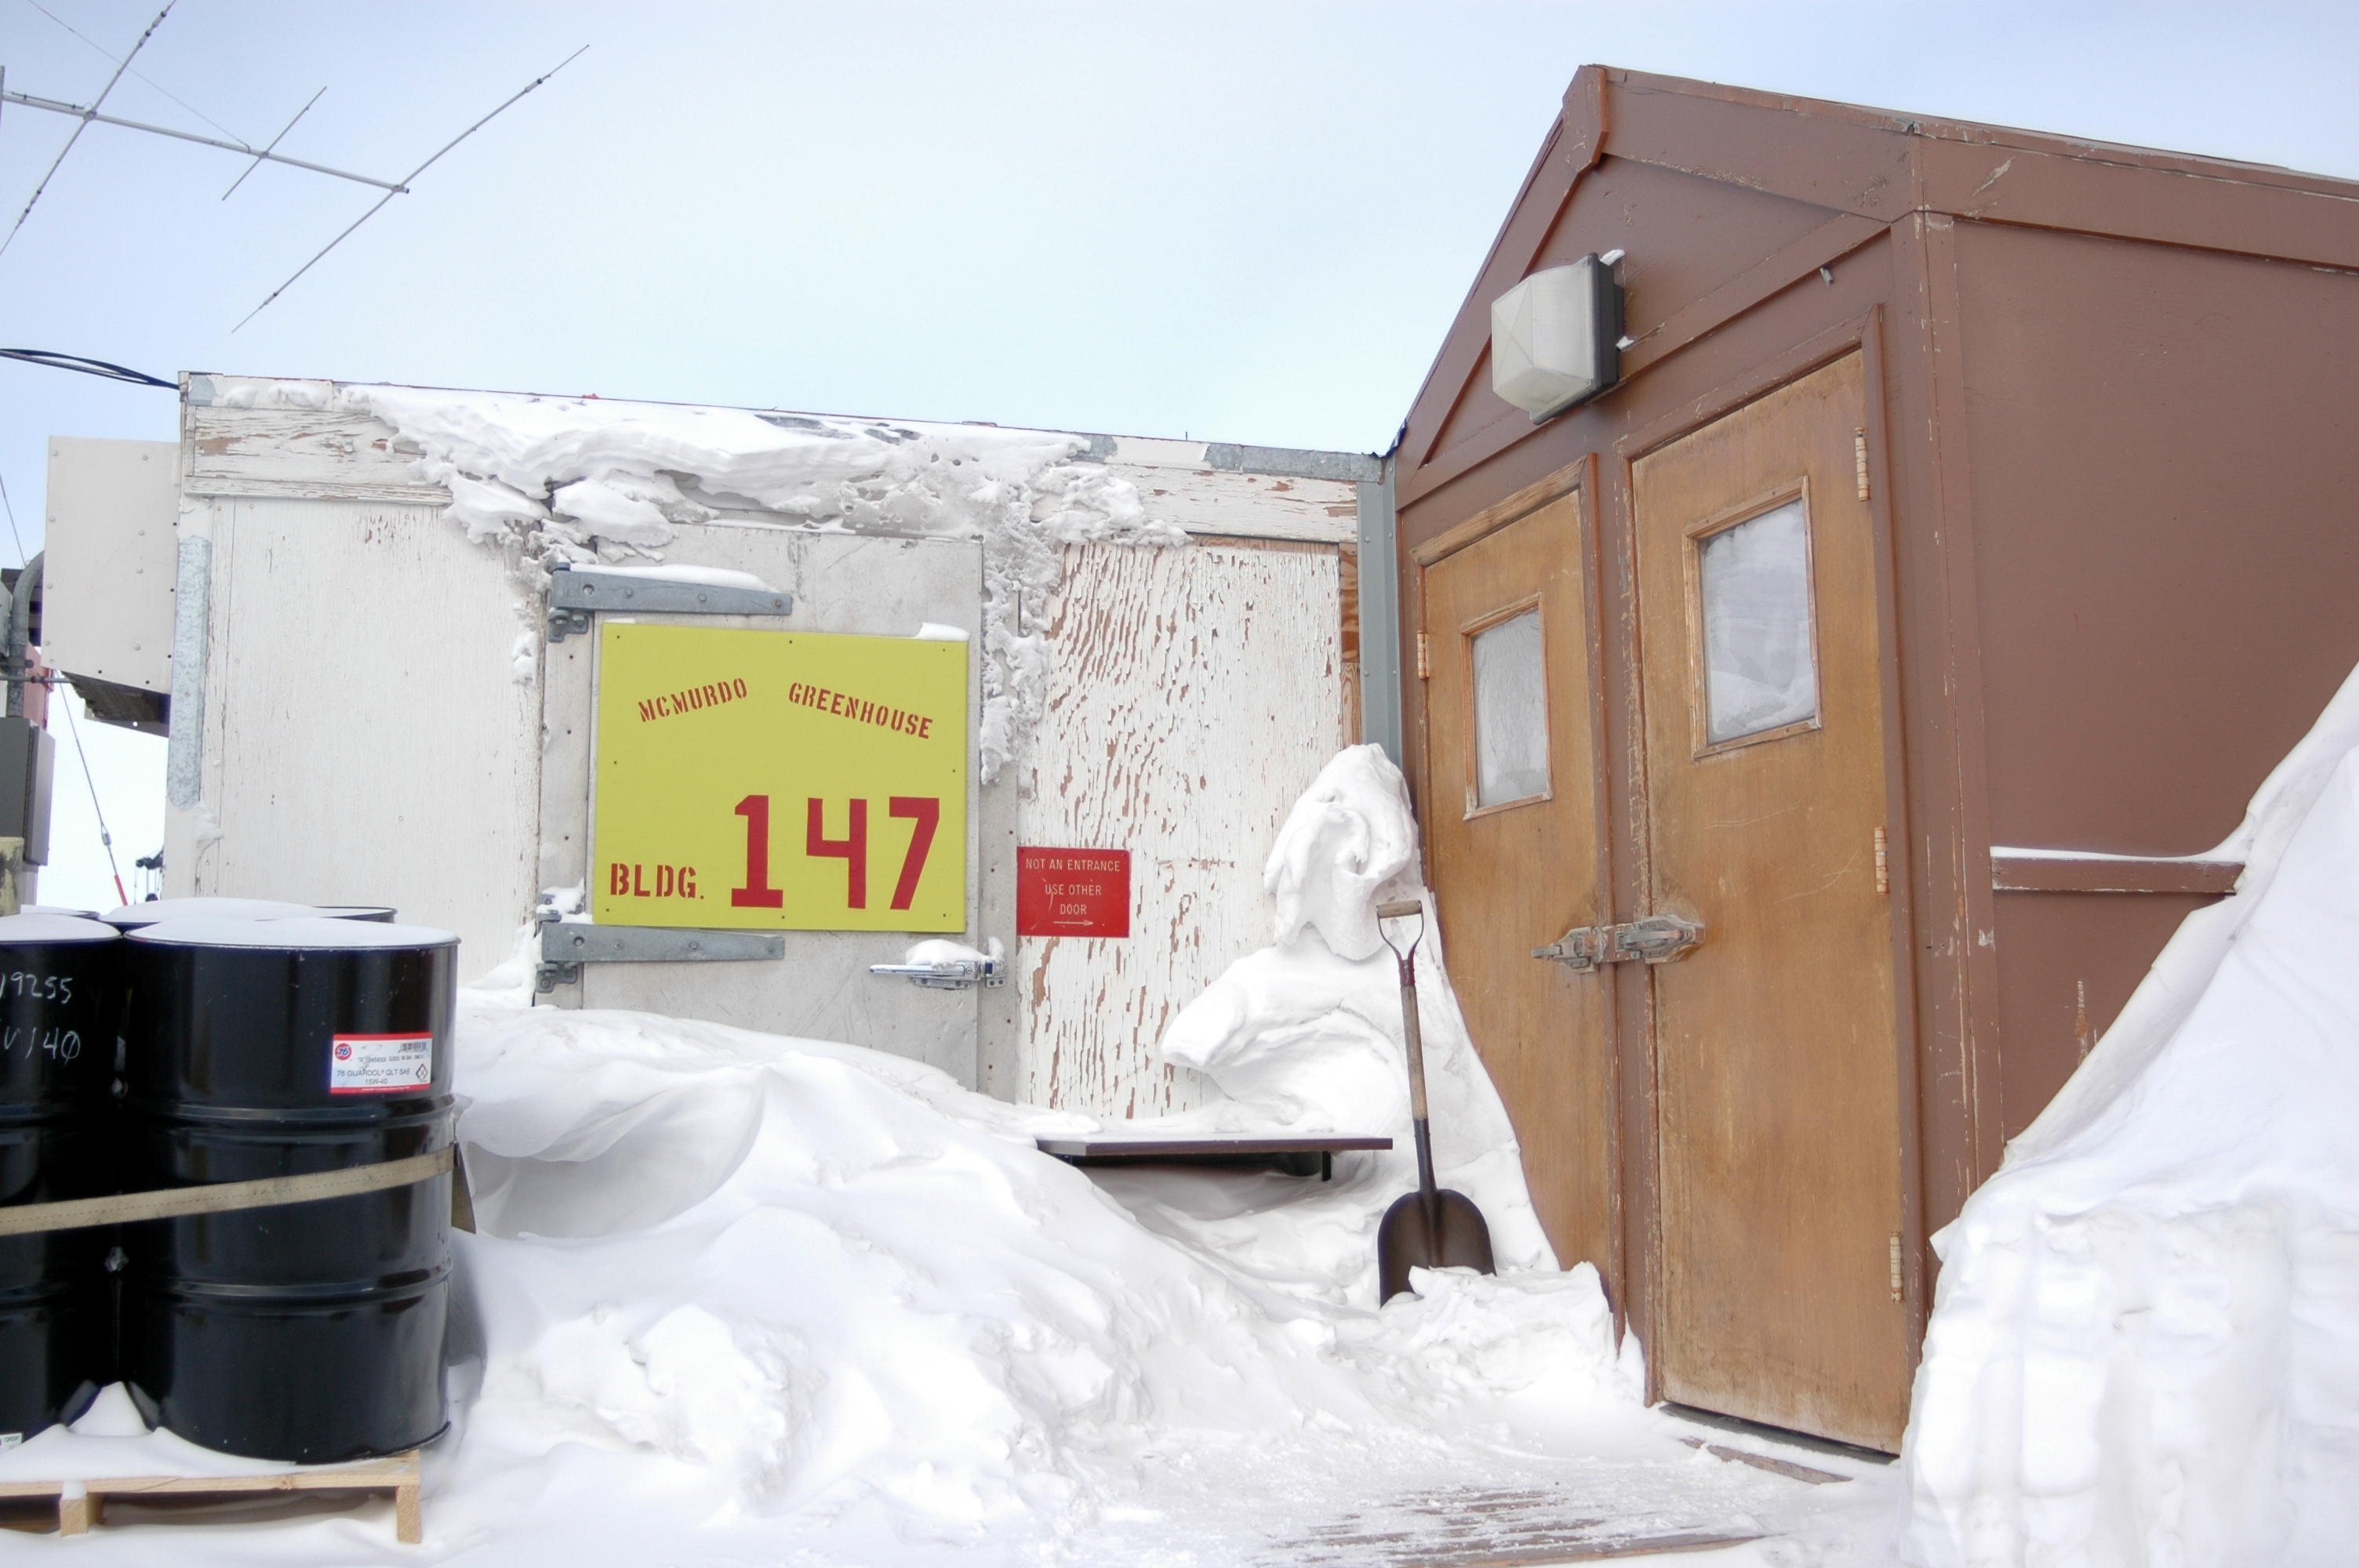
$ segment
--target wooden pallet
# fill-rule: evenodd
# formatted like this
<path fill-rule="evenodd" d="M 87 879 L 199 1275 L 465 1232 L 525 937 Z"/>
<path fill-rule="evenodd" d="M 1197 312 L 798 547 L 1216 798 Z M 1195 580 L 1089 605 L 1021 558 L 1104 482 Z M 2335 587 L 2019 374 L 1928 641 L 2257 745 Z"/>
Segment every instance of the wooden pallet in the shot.
<path fill-rule="evenodd" d="M 274 1473 L 238 1476 L 120 1477 L 70 1483 L 55 1481 L 0 1482 L 0 1499 L 53 1499 L 57 1505 L 59 1533 L 69 1536 L 85 1533 L 103 1521 L 107 1500 L 143 1500 L 164 1497 L 217 1499 L 244 1495 L 310 1491 L 361 1492 L 391 1495 L 395 1504 L 397 1541 L 408 1545 L 422 1541 L 419 1455 L 414 1451 L 387 1459 Z"/>

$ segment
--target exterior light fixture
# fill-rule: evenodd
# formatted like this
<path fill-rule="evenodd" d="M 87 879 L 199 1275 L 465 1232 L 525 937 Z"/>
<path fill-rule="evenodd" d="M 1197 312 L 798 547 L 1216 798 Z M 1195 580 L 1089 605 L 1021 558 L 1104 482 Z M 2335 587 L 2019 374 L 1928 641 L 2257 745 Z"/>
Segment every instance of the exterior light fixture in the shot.
<path fill-rule="evenodd" d="M 1623 333 L 1623 291 L 1613 271 L 1618 250 L 1603 257 L 1593 253 L 1571 264 L 1532 274 L 1495 300 L 1491 308 L 1493 387 L 1500 398 L 1528 412 L 1537 425 L 1611 388 L 1618 381 L 1620 343 Z"/>

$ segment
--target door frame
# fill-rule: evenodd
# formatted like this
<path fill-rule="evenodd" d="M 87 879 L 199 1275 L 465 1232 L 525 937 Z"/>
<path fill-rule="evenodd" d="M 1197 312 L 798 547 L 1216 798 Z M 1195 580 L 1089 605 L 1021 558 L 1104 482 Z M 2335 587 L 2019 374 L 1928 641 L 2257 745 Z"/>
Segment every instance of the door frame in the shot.
<path fill-rule="evenodd" d="M 1930 1301 L 1922 1157 L 1925 1140 L 1916 990 L 1915 908 L 1903 719 L 1892 496 L 1897 481 L 1886 415 L 1887 395 L 1880 305 L 1768 358 L 1613 443 L 1619 516 L 1614 534 L 1617 624 L 1638 627 L 1634 466 L 1638 460 L 1850 353 L 1861 353 L 1885 760 L 1896 1063 L 1907 1339 L 1912 1373 L 1919 1357 Z M 1620 967 L 1606 1013 L 1614 1042 L 1616 1102 L 1622 1109 L 1616 1183 L 1624 1220 L 1620 1249 L 1636 1266 L 1616 1270 L 1625 1301 L 1614 1303 L 1649 1346 L 1661 1340 L 1664 1261 L 1655 1005 L 1651 976 L 1631 964 Z M 1644 709 L 1635 646 L 1614 666 L 1619 675 L 1610 728 L 1622 743 L 1614 752 L 1599 752 L 1623 837 L 1612 842 L 1630 873 L 1614 882 L 1618 920 L 1647 914 L 1651 875 Z M 1661 1398 L 1657 1364 L 1648 1357 L 1647 1398 Z"/>

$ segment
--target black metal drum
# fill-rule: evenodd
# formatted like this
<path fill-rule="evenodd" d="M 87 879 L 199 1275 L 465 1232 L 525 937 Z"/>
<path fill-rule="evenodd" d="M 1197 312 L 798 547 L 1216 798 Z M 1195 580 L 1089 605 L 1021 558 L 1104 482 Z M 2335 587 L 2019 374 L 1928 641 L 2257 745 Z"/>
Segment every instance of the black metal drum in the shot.
<path fill-rule="evenodd" d="M 177 919 L 135 933 L 125 945 L 129 997 L 125 1027 L 125 1185 L 159 1187 L 280 1176 L 370 1164 L 435 1152 L 454 1138 L 451 1053 L 456 936 L 428 928 L 314 916 L 284 920 Z M 203 1446 L 250 1456 L 320 1464 L 405 1451 L 434 1436 L 446 1423 L 443 1377 L 451 1184 L 446 1176 L 373 1194 L 125 1227 L 120 1315 L 123 1377 L 149 1419 Z"/>
<path fill-rule="evenodd" d="M 104 1146 L 111 1112 L 123 940 L 108 925 L 67 916 L 23 914 L 0 919 L 0 1204 L 14 1205 L 94 1195 L 111 1190 Z M 0 1238 L 0 1441 L 71 1418 L 113 1373 L 112 1286 L 103 1265 L 111 1234 L 101 1228 Z"/>

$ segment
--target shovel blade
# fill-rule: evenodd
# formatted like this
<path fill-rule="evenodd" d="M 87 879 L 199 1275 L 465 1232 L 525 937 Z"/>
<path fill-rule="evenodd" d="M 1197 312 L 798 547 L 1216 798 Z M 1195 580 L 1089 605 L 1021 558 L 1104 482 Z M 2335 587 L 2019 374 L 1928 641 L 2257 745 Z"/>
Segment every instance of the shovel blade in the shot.
<path fill-rule="evenodd" d="M 1486 1274 L 1495 1272 L 1488 1227 L 1474 1204 L 1461 1193 L 1445 1189 L 1436 1193 L 1430 1202 L 1419 1193 L 1410 1193 L 1397 1200 L 1385 1215 L 1377 1235 L 1381 1303 L 1409 1290 L 1408 1274 L 1415 1268 L 1466 1267 Z"/>

